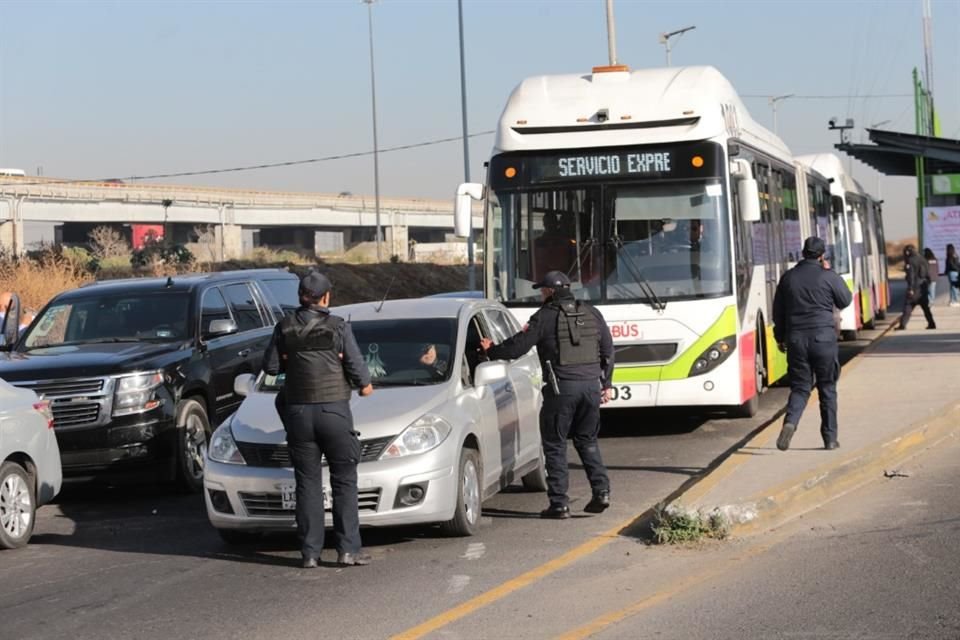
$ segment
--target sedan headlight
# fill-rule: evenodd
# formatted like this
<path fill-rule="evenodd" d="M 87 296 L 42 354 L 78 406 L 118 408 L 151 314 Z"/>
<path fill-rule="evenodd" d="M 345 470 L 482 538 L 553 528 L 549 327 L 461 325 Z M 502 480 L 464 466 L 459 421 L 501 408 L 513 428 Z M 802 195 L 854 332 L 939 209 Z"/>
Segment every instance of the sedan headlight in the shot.
<path fill-rule="evenodd" d="M 163 402 L 156 397 L 155 391 L 163 382 L 163 374 L 159 371 L 122 376 L 117 379 L 113 410 L 113 416 L 120 416 L 144 412 L 154 409 Z"/>
<path fill-rule="evenodd" d="M 450 433 L 452 429 L 448 422 L 437 416 L 430 414 L 426 414 L 404 429 L 385 449 L 379 459 L 388 459 L 424 453 L 433 449 L 440 445 Z"/>
<path fill-rule="evenodd" d="M 245 460 L 240 452 L 232 435 L 229 422 L 224 424 L 214 432 L 208 451 L 209 458 L 214 461 L 227 464 L 245 464 Z"/>

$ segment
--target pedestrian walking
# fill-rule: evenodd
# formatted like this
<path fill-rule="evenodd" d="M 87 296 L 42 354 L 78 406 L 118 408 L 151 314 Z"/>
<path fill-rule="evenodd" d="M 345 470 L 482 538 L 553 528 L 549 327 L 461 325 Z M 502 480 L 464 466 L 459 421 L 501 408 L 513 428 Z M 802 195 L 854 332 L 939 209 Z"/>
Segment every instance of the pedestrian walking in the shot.
<path fill-rule="evenodd" d="M 903 312 L 897 330 L 905 330 L 913 310 L 916 306 L 920 306 L 927 321 L 927 329 L 936 329 L 936 325 L 929 305 L 928 290 L 930 282 L 927 259 L 917 254 L 916 249 L 913 245 L 907 245 L 903 251 L 905 276 L 907 290 Z"/>
<path fill-rule="evenodd" d="M 924 256 L 927 262 L 927 267 L 929 280 L 927 297 L 929 306 L 934 306 L 937 284 L 940 273 L 939 268 L 939 263 L 933 251 L 929 248 L 924 248 Z"/>
<path fill-rule="evenodd" d="M 949 243 L 946 247 L 946 273 L 948 280 L 950 300 L 949 306 L 954 307 L 960 306 L 960 257 L 954 245 Z"/>
<path fill-rule="evenodd" d="M 536 346 L 545 378 L 540 419 L 540 431 L 546 466 L 549 506 L 539 514 L 545 518 L 569 518 L 567 439 L 571 436 L 591 486 L 592 498 L 584 508 L 587 513 L 602 513 L 610 505 L 610 484 L 598 444 L 601 404 L 609 401 L 614 360 L 612 337 L 602 315 L 593 307 L 576 299 L 570 289 L 570 280 L 562 271 L 549 271 L 535 287 L 541 290 L 543 305 L 533 315 L 522 331 L 495 347 L 489 337 L 481 340 L 481 347 L 491 359 L 516 359 Z"/>
<path fill-rule="evenodd" d="M 787 450 L 810 396 L 814 380 L 818 389 L 821 421 L 820 429 L 825 449 L 838 449 L 837 398 L 836 384 L 839 374 L 838 346 L 833 309 L 844 309 L 852 303 L 852 294 L 841 277 L 824 266 L 825 243 L 817 236 L 805 239 L 802 251 L 803 260 L 783 275 L 776 290 L 773 309 L 774 333 L 779 349 L 787 354 L 789 384 L 791 389 L 784 421 L 776 446 L 782 451 Z"/>
<path fill-rule="evenodd" d="M 331 283 L 323 274 L 312 272 L 301 279 L 299 287 L 300 307 L 278 324 L 264 358 L 263 369 L 269 375 L 285 374 L 282 397 L 277 404 L 287 435 L 296 481 L 296 519 L 304 568 L 317 568 L 324 543 L 325 511 L 321 458 L 326 457 L 332 491 L 333 526 L 338 554 L 337 563 L 343 566 L 370 564 L 371 556 L 362 550 L 359 524 L 357 471 L 361 450 L 349 403 L 352 389 L 359 389 L 360 396 L 369 396 L 373 391 L 369 373 L 349 324 L 341 318 L 330 313 Z"/>

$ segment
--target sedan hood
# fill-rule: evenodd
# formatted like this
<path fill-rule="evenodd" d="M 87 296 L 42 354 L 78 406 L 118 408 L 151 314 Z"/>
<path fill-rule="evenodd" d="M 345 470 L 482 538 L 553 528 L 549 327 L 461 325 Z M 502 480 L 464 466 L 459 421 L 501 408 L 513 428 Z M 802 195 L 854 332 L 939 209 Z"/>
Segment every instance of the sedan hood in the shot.
<path fill-rule="evenodd" d="M 353 395 L 350 404 L 354 419 L 354 429 L 360 433 L 360 439 L 364 440 L 397 435 L 412 422 L 443 402 L 447 397 L 451 383 L 418 387 L 377 388 L 372 396 L 364 398 Z M 278 444 L 286 442 L 286 435 L 274 405 L 276 394 L 256 392 L 244 400 L 234 417 L 231 426 L 234 438 L 239 442 L 267 444 Z"/>

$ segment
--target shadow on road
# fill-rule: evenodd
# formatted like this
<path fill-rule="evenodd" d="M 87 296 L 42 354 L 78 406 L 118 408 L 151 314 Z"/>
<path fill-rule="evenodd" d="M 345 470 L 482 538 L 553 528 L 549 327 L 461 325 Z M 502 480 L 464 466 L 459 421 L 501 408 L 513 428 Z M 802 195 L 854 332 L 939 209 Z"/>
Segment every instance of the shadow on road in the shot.
<path fill-rule="evenodd" d="M 119 552 L 217 559 L 266 565 L 298 566 L 300 558 L 298 541 L 294 532 L 255 536 L 246 544 L 227 544 L 208 523 L 203 499 L 198 495 L 175 495 L 168 489 L 146 485 L 140 486 L 114 487 L 86 483 L 66 485 L 54 503 L 43 509 L 59 508 L 60 513 L 54 517 L 53 530 L 66 529 L 61 520 L 68 520 L 72 528 L 72 533 L 50 533 L 38 532 L 31 538 L 31 545 L 51 545 Z M 438 527 L 363 528 L 362 533 L 365 548 L 399 545 L 416 540 L 443 537 Z M 332 548 L 332 535 L 328 532 L 325 548 Z"/>

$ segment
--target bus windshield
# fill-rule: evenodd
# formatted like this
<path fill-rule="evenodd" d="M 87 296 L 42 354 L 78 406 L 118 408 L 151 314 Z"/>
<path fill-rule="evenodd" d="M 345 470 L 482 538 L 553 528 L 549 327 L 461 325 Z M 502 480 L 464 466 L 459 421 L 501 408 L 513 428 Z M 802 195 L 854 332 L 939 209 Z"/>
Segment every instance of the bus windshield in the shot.
<path fill-rule="evenodd" d="M 499 190 L 491 193 L 489 217 L 492 240 L 495 295 L 508 304 L 538 302 L 541 296 L 532 286 L 551 270 L 565 271 L 573 283 L 571 288 L 578 298 L 598 302 L 639 302 L 659 305 L 674 300 L 714 297 L 732 293 L 729 220 L 724 187 L 719 176 L 700 179 L 616 182 L 579 186 L 562 186 L 519 191 Z"/>

